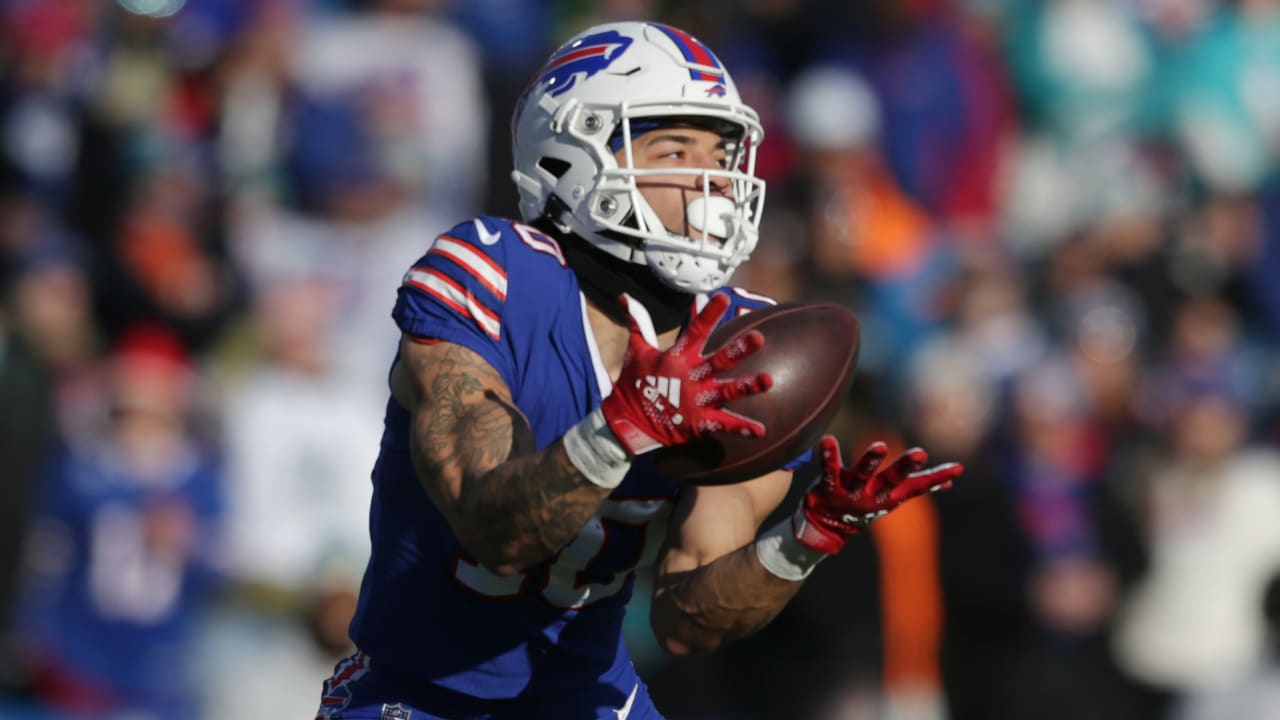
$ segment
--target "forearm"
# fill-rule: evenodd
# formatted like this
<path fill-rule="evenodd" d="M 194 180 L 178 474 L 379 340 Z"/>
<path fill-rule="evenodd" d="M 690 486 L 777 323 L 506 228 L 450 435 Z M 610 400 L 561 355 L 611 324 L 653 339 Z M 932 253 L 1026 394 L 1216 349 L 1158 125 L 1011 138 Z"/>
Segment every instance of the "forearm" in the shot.
<path fill-rule="evenodd" d="M 630 467 L 630 458 L 616 442 L 598 408 L 543 450 L 536 450 L 536 437 L 528 420 L 513 401 L 503 381 L 485 361 L 469 349 L 446 342 L 405 342 L 391 377 L 392 391 L 400 403 L 412 409 L 410 454 L 419 482 L 430 499 L 446 518 L 462 546 L 473 558 L 497 573 L 515 573 L 558 552 L 581 530 Z"/>
<path fill-rule="evenodd" d="M 592 483 L 570 461 L 560 441 L 540 452 L 508 460 L 467 485 L 457 504 L 457 522 L 454 528 L 463 544 L 485 565 L 498 572 L 517 571 L 553 555 L 570 542 L 596 512 L 611 490 Z"/>
<path fill-rule="evenodd" d="M 688 571 L 662 573 L 659 577 L 651 613 L 651 621 L 656 637 L 666 650 L 675 655 L 689 655 L 710 651 L 728 642 L 750 635 L 767 625 L 798 591 L 803 582 L 780 578 L 765 568 L 758 558 L 754 542 L 709 563 Z"/>
<path fill-rule="evenodd" d="M 435 429 L 439 414 L 426 414 L 417 425 L 413 453 L 416 468 L 429 494 L 446 515 L 461 543 L 478 561 L 498 573 L 517 572 L 556 553 L 575 537 L 629 470 L 630 458 L 607 436 L 609 432 L 598 412 L 591 414 L 549 447 L 535 453 L 532 431 L 522 414 L 509 402 L 492 396 L 489 404 L 454 421 L 452 431 L 439 434 Z M 462 475 L 455 494 L 439 492 L 450 484 L 429 481 L 448 477 L 452 472 Z"/>

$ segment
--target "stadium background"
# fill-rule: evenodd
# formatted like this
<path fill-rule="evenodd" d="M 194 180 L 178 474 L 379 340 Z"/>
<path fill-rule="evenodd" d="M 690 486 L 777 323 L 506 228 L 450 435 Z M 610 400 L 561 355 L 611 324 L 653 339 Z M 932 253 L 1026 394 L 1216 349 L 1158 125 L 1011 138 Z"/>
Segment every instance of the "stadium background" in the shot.
<path fill-rule="evenodd" d="M 770 190 L 760 249 L 735 282 L 779 298 L 847 303 L 864 321 L 860 376 L 835 429 L 849 448 L 877 436 L 969 465 L 955 491 L 905 507 L 817 573 L 797 599 L 765 632 L 707 658 L 663 658 L 648 639 L 641 596 L 628 619 L 637 663 L 672 720 L 1114 718 L 1280 718 L 1272 634 L 1280 617 L 1273 578 L 1280 563 L 1280 364 L 1280 3 L 1273 0 L 767 0 L 676 2 L 649 0 L 0 0 L 0 618 L 0 718 L 309 718 L 343 637 L 367 542 L 365 508 L 395 330 L 388 316 L 401 273 L 437 232 L 480 211 L 514 214 L 506 118 L 529 76 L 558 42 L 594 20 L 651 18 L 682 25 L 715 49 L 767 127 L 760 165 Z"/>

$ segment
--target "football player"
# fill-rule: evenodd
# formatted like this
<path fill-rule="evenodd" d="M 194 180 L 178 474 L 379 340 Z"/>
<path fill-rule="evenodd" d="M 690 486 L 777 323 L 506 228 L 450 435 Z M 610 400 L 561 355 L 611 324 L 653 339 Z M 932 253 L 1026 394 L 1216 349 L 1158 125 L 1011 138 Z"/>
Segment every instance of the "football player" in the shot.
<path fill-rule="evenodd" d="M 762 435 L 768 428 L 722 408 L 732 398 L 768 391 L 768 374 L 734 374 L 734 366 L 763 343 L 757 332 L 705 356 L 703 343 L 720 320 L 759 307 L 767 300 L 724 285 L 755 245 L 765 189 L 753 166 L 763 129 L 713 52 L 683 30 L 655 23 L 625 22 L 589 28 L 562 46 L 535 76 L 513 114 L 514 171 L 524 223 L 481 215 L 439 236 L 405 276 L 393 314 L 404 335 L 392 369 L 382 450 L 373 472 L 372 551 L 350 635 L 359 649 L 324 683 L 320 718 L 514 718 L 642 720 L 659 717 L 625 650 L 621 625 L 637 566 L 658 563 L 651 622 L 660 644 L 676 656 L 703 652 L 762 628 L 792 598 L 812 568 L 876 518 L 911 497 L 949 486 L 962 469 L 953 463 L 925 469 L 926 453 L 916 448 L 882 468 L 886 447 L 876 442 L 853 466 L 844 466 L 833 438 L 820 444 L 822 474 L 791 519 L 760 533 L 760 526 L 790 488 L 791 466 L 751 481 L 725 486 L 683 486 L 654 472 L 649 452 L 717 430 Z"/>

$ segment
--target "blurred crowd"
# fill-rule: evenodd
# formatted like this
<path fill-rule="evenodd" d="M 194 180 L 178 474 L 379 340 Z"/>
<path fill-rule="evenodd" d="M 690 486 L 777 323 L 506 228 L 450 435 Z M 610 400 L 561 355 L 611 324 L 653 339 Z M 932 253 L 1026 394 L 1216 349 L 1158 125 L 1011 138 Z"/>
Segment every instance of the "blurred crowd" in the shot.
<path fill-rule="evenodd" d="M 876 437 L 969 467 L 952 492 L 912 503 L 875 526 L 868 541 L 829 561 L 766 631 L 711 656 L 673 661 L 653 648 L 638 591 L 628 637 L 657 702 L 673 720 L 1076 720 L 1272 720 L 1280 716 L 1280 26 L 1280 0 L 699 0 L 0 0 L 0 718 L 310 718 L 334 660 L 347 651 L 346 630 L 367 551 L 367 506 L 396 331 L 389 314 L 402 273 L 440 231 L 479 212 L 515 215 L 507 122 L 517 94 L 559 40 L 598 20 L 655 18 L 682 26 L 714 48 L 766 125 L 759 166 L 770 187 L 760 247 L 733 282 L 777 298 L 838 302 L 861 318 L 859 377 L 834 430 L 850 448 Z"/>

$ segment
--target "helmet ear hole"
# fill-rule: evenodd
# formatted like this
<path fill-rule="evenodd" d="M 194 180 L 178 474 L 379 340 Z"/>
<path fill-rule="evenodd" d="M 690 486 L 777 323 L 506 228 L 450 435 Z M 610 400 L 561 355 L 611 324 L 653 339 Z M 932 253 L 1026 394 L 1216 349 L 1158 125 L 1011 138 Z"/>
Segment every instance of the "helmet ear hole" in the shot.
<path fill-rule="evenodd" d="M 571 163 L 567 161 L 557 158 L 544 156 L 538 160 L 538 166 L 550 174 L 557 179 L 561 178 L 571 169 Z"/>

